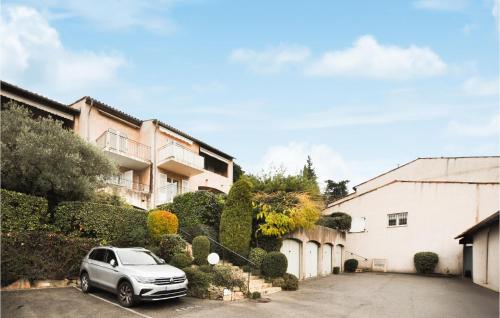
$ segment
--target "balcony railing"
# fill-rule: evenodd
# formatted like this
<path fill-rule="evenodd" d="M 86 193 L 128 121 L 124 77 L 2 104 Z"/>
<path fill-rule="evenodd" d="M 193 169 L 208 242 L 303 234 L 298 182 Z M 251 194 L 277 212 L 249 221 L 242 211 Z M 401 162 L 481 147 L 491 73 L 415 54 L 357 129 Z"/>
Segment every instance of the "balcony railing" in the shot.
<path fill-rule="evenodd" d="M 96 143 L 99 147 L 105 150 L 120 154 L 124 156 L 140 159 L 144 161 L 150 161 L 151 156 L 151 152 L 150 147 L 128 138 L 118 133 L 113 131 L 107 130 L 101 136 L 97 138 Z"/>
<path fill-rule="evenodd" d="M 203 170 L 204 166 L 204 158 L 199 155 L 191 150 L 184 147 L 174 142 L 172 142 L 158 149 L 159 162 L 162 162 L 170 160 L 173 160 L 183 164 L 194 168 L 199 170 Z"/>
<path fill-rule="evenodd" d="M 149 193 L 150 189 L 149 190 L 149 185 L 140 183 L 125 179 L 119 176 L 115 176 L 117 177 L 112 177 L 107 180 L 107 183 L 113 185 L 125 188 L 129 190 L 135 191 L 138 192 Z"/>
<path fill-rule="evenodd" d="M 183 182 L 181 187 L 179 188 L 177 183 L 170 183 L 164 186 L 158 188 L 157 194 L 158 198 L 158 200 L 157 198 L 158 204 L 170 203 L 173 201 L 174 197 L 180 194 L 189 192 L 190 191 L 187 182 Z"/>

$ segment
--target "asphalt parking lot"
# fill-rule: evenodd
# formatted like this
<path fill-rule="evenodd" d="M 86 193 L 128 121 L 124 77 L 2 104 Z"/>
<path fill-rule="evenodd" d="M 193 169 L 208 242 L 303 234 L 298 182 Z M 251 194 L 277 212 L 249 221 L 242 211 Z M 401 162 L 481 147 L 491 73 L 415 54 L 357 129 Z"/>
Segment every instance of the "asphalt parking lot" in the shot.
<path fill-rule="evenodd" d="M 232 302 L 226 302 L 203 300 L 187 297 L 179 299 L 152 303 L 144 303 L 129 310 L 117 305 L 113 295 L 101 292 L 85 295 L 75 288 L 67 288 L 1 292 L 2 317 L 152 317 L 196 317 L 211 318 L 236 317 L 240 318 L 271 317 L 303 318 L 308 317 L 437 317 L 470 318 L 477 317 L 486 318 L 499 316 L 499 294 L 464 280 L 452 278 L 422 277 L 413 275 L 360 273 L 352 274 L 334 275 L 324 278 L 302 282 L 299 291 L 277 293 L 270 296 L 271 303 L 258 303 L 247 300 Z"/>

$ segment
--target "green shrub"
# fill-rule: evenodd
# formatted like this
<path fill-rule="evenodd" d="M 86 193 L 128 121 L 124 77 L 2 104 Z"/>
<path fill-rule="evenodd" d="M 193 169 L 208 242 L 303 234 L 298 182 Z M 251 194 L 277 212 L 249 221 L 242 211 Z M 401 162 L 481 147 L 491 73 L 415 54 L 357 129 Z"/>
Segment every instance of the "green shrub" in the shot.
<path fill-rule="evenodd" d="M 351 273 L 356 271 L 358 265 L 358 261 L 355 259 L 347 259 L 344 264 L 344 268 L 346 272 L 351 272 Z"/>
<path fill-rule="evenodd" d="M 91 248 L 99 245 L 98 240 L 94 239 L 76 237 L 47 232 L 37 231 L 28 231 L 26 232 L 2 232 L 1 256 L 1 285 L 7 285 L 15 281 L 20 278 L 26 278 L 30 280 L 53 279 L 63 279 L 67 277 L 78 277 L 79 273 L 79 269 L 82 259 Z"/>
<path fill-rule="evenodd" d="M 255 245 L 263 249 L 268 252 L 277 251 L 279 252 L 281 248 L 282 244 L 282 239 L 278 237 L 274 236 L 267 236 L 259 235 L 256 239 Z"/>
<path fill-rule="evenodd" d="M 261 293 L 257 291 L 255 291 L 251 293 L 250 296 L 251 299 L 260 299 L 261 297 Z"/>
<path fill-rule="evenodd" d="M 48 207 L 46 199 L 8 190 L 1 189 L 0 193 L 1 213 L 1 232 L 19 231 L 42 230 L 49 229 L 52 227 L 48 223 Z"/>
<path fill-rule="evenodd" d="M 209 273 L 204 272 L 195 267 L 189 267 L 187 268 L 183 268 L 183 270 L 186 274 L 188 281 L 188 295 L 191 296 L 201 298 L 208 298 L 208 289 L 213 279 L 213 275 Z"/>
<path fill-rule="evenodd" d="M 439 258 L 437 254 L 433 252 L 419 252 L 414 255 L 414 264 L 416 269 L 418 273 L 426 274 L 431 273 L 433 273 L 436 266 L 439 260 Z"/>
<path fill-rule="evenodd" d="M 174 254 L 171 258 L 169 264 L 176 267 L 180 268 L 184 268 L 189 266 L 191 265 L 193 261 L 191 257 L 186 253 L 181 253 L 177 254 Z"/>
<path fill-rule="evenodd" d="M 244 179 L 241 179 L 232 185 L 222 214 L 220 226 L 220 242 L 225 246 L 244 257 L 248 257 L 252 230 L 252 203 L 251 184 Z M 237 265 L 242 265 L 244 260 L 231 253 L 228 257 Z"/>
<path fill-rule="evenodd" d="M 162 237 L 158 247 L 157 255 L 162 258 L 168 263 L 169 263 L 172 257 L 176 254 L 186 253 L 187 244 L 181 236 L 177 234 L 167 234 Z"/>
<path fill-rule="evenodd" d="M 210 252 L 210 242 L 207 236 L 198 236 L 193 239 L 192 248 L 194 260 L 195 264 L 199 265 L 203 265 L 208 264 L 207 258 Z"/>
<path fill-rule="evenodd" d="M 288 264 L 286 256 L 282 253 L 278 252 L 269 252 L 264 258 L 261 266 L 261 270 L 264 276 L 274 278 L 278 277 L 282 277 L 285 273 L 287 269 Z"/>
<path fill-rule="evenodd" d="M 202 265 L 198 266 L 199 270 L 200 270 L 206 273 L 213 273 L 213 266 L 211 265 L 205 264 L 207 265 Z"/>
<path fill-rule="evenodd" d="M 285 281 L 283 277 L 280 277 L 272 279 L 272 286 L 275 287 L 283 287 L 285 285 Z"/>
<path fill-rule="evenodd" d="M 140 210 L 89 202 L 63 202 L 57 208 L 55 212 L 55 226 L 65 234 L 73 234 L 82 237 L 96 238 L 103 244 L 121 245 L 114 242 L 121 243 L 125 242 L 131 246 L 145 246 L 145 237 L 137 233 L 146 233 L 146 213 Z"/>
<path fill-rule="evenodd" d="M 283 290 L 292 291 L 298 290 L 299 286 L 299 282 L 298 278 L 294 275 L 293 274 L 285 273 L 283 276 L 284 281 L 284 285 L 282 287 Z"/>
<path fill-rule="evenodd" d="M 267 253 L 264 249 L 260 248 L 255 248 L 251 249 L 249 257 L 250 261 L 255 264 L 256 269 L 260 270 L 261 269 L 261 265 L 264 258 L 267 254 Z"/>
<path fill-rule="evenodd" d="M 218 265 L 213 267 L 213 285 L 224 287 L 232 290 L 233 288 L 238 287 L 242 290 L 246 289 L 245 281 L 232 271 L 231 267 L 222 265 Z"/>
<path fill-rule="evenodd" d="M 327 216 L 322 216 L 316 223 L 316 224 L 330 228 L 335 229 L 342 232 L 347 232 L 350 230 L 351 226 L 352 219 L 351 216 L 345 213 L 339 212 L 335 212 Z"/>
<path fill-rule="evenodd" d="M 207 191 L 197 191 L 195 192 L 190 192 L 176 196 L 171 204 L 167 206 L 162 205 L 158 207 L 163 209 L 163 208 L 168 207 L 170 211 L 177 215 L 182 230 L 184 230 L 188 227 L 198 224 L 208 225 L 218 231 L 219 227 L 222 210 L 222 205 L 217 195 Z M 207 235 L 204 232 L 200 234 Z"/>
<path fill-rule="evenodd" d="M 162 236 L 168 234 L 176 234 L 178 230 L 178 226 L 179 224 L 176 215 L 168 211 L 160 210 L 153 210 L 148 213 L 147 220 L 147 224 L 149 233 L 154 241 L 159 242 Z"/>
<path fill-rule="evenodd" d="M 337 275 L 338 274 L 340 273 L 340 267 L 336 266 L 334 267 L 333 268 L 333 274 Z"/>

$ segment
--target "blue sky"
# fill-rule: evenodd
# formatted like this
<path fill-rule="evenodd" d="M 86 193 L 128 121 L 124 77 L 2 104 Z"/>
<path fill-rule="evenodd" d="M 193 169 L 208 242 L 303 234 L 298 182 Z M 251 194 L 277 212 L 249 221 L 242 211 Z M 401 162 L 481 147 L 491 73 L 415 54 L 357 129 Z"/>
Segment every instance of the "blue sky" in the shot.
<path fill-rule="evenodd" d="M 27 0 L 3 2 L 1 20 L 2 44 L 2 79 L 68 104 L 86 94 L 142 119 L 158 118 L 235 156 L 244 169 L 252 172 L 282 166 L 292 173 L 302 166 L 307 155 L 311 155 L 321 179 L 351 179 L 351 186 L 377 174 L 418 157 L 435 156 L 491 155 L 499 153 L 498 63 L 498 0 L 338 1 L 272 1 L 172 0 L 130 1 Z"/>

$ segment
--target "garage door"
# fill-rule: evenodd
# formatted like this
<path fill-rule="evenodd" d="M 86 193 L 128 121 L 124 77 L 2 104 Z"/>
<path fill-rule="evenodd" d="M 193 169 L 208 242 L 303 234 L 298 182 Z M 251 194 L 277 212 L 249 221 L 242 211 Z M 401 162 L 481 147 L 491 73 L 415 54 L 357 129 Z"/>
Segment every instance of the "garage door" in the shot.
<path fill-rule="evenodd" d="M 288 239 L 284 239 L 280 252 L 287 256 L 288 265 L 287 272 L 294 275 L 299 278 L 300 272 L 300 243 L 297 241 Z"/>
<path fill-rule="evenodd" d="M 341 245 L 336 245 L 335 250 L 335 267 L 339 267 L 341 271 L 342 269 L 342 252 L 343 246 Z"/>
<path fill-rule="evenodd" d="M 323 275 L 328 275 L 332 273 L 332 250 L 333 246 L 330 244 L 324 244 L 322 248 L 323 250 L 323 255 L 322 259 L 323 261 L 322 265 Z"/>
<path fill-rule="evenodd" d="M 306 254 L 305 265 L 306 273 L 305 277 L 310 278 L 318 276 L 318 250 L 319 248 L 317 243 L 311 241 L 306 243 Z"/>

